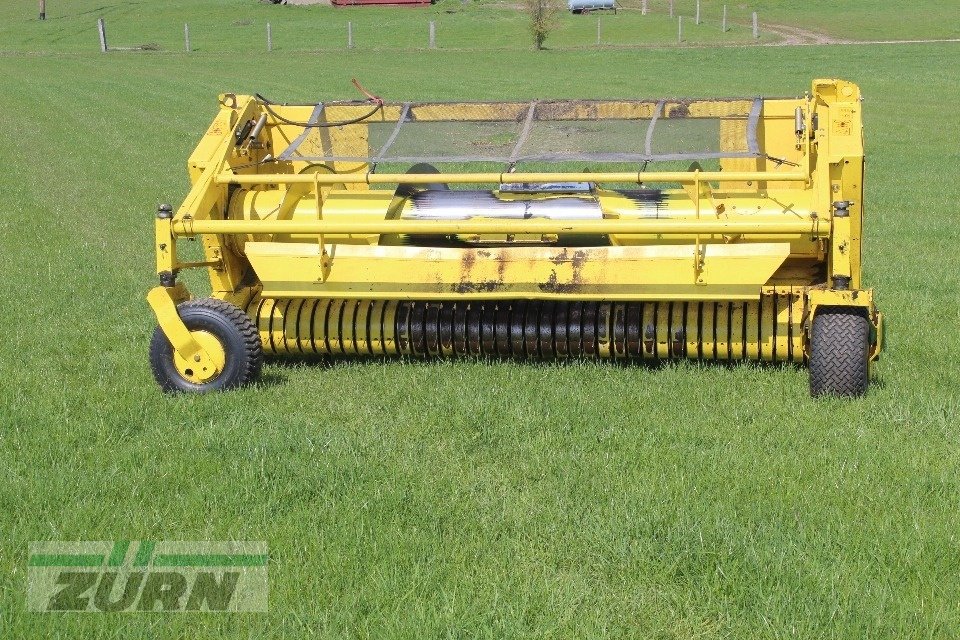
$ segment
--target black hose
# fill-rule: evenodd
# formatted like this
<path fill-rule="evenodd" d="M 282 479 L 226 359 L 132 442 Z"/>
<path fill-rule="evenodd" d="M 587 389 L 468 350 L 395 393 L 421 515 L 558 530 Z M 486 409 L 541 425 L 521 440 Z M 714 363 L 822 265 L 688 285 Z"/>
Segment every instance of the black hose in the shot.
<path fill-rule="evenodd" d="M 332 122 L 320 122 L 316 123 L 304 122 L 299 122 L 288 119 L 280 115 L 270 107 L 276 103 L 267 99 L 262 95 L 258 93 L 254 95 L 263 105 L 266 111 L 277 120 L 285 124 L 306 128 L 325 128 L 350 125 L 365 121 L 374 115 L 383 108 L 383 103 L 374 101 L 374 108 L 367 113 L 354 119 Z"/>

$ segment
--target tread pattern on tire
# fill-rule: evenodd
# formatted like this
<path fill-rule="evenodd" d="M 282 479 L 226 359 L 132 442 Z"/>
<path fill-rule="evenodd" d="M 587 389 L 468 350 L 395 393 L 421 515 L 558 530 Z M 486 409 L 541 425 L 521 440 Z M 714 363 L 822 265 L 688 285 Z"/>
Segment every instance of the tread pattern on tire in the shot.
<path fill-rule="evenodd" d="M 193 309 L 207 309 L 224 318 L 238 331 L 245 356 L 243 369 L 230 381 L 214 388 L 229 388 L 243 386 L 255 380 L 260 374 L 263 362 L 263 353 L 261 340 L 256 327 L 244 311 L 235 305 L 216 298 L 204 298 L 187 301 L 178 305 L 178 311 L 187 311 Z M 158 382 L 165 391 L 188 390 L 203 391 L 202 385 L 197 385 L 196 389 L 181 387 L 171 380 L 157 348 L 158 343 L 166 347 L 162 351 L 169 352 L 173 349 L 158 326 L 151 347 L 151 369 Z"/>
<path fill-rule="evenodd" d="M 256 326 L 246 313 L 238 306 L 216 298 L 204 298 L 189 301 L 181 305 L 208 308 L 217 311 L 229 318 L 241 333 L 247 354 L 249 355 L 246 372 L 243 378 L 245 383 L 256 379 L 261 372 L 263 361 L 262 343 Z"/>
<path fill-rule="evenodd" d="M 868 357 L 870 326 L 865 310 L 853 308 L 835 307 L 818 308 L 811 330 L 811 355 L 809 365 L 811 395 L 815 397 L 828 396 L 854 397 L 861 396 L 866 392 L 868 384 Z"/>

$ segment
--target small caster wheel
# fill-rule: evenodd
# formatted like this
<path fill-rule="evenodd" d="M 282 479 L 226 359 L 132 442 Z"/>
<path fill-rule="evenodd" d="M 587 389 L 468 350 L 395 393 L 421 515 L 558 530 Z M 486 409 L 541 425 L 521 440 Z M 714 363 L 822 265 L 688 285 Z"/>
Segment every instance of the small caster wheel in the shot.
<path fill-rule="evenodd" d="M 176 353 L 160 327 L 156 328 L 150 346 L 150 363 L 155 379 L 165 392 L 202 392 L 240 387 L 254 381 L 259 375 L 263 358 L 261 341 L 255 326 L 248 316 L 237 306 L 218 299 L 207 298 L 183 303 L 177 306 L 179 315 L 198 343 L 205 349 L 217 366 L 217 370 L 205 371 L 196 362 L 189 362 Z"/>
<path fill-rule="evenodd" d="M 857 397 L 865 394 L 868 386 L 869 369 L 868 364 L 869 352 L 870 324 L 865 310 L 847 307 L 824 307 L 818 309 L 813 321 L 811 335 L 811 349 L 809 367 L 811 396 L 815 397 L 828 396 Z"/>

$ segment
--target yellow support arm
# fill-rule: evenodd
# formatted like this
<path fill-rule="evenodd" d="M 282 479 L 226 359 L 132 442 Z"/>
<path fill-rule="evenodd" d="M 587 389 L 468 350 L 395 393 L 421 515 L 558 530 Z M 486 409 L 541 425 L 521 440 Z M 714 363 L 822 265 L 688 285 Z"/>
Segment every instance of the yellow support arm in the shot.
<path fill-rule="evenodd" d="M 222 368 L 199 343 L 189 329 L 183 322 L 177 311 L 177 302 L 186 295 L 186 291 L 181 284 L 173 287 L 157 286 L 150 290 L 147 299 L 156 316 L 160 327 L 178 356 L 187 362 L 194 362 L 196 369 L 205 372 L 209 378 L 217 374 Z"/>

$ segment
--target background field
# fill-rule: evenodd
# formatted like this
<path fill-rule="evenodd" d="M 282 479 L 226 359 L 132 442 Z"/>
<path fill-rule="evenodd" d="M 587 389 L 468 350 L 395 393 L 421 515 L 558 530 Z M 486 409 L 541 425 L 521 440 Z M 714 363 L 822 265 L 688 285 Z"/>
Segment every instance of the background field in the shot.
<path fill-rule="evenodd" d="M 956 167 L 960 159 L 960 44 L 640 50 L 444 51 L 258 53 L 226 38 L 195 53 L 92 53 L 89 26 L 100 3 L 50 1 L 52 20 L 41 26 L 23 6 L 2 8 L 0 143 L 5 150 L 0 175 L 0 305 L 5 317 L 0 366 L 0 637 L 303 637 L 311 632 L 332 637 L 951 637 L 960 634 L 960 480 L 960 325 Z M 186 191 L 185 159 L 215 112 L 218 91 L 260 92 L 290 101 L 352 96 L 351 76 L 390 99 L 434 99 L 799 94 L 818 76 L 844 76 L 864 89 L 868 150 L 866 276 L 889 320 L 888 345 L 869 396 L 857 402 L 809 400 L 803 369 L 679 364 L 650 368 L 573 363 L 537 365 L 475 361 L 269 364 L 258 388 L 203 397 L 161 397 L 145 356 L 153 321 L 143 295 L 155 282 L 151 236 L 156 203 L 179 200 Z M 23 610 L 27 542 L 50 539 L 263 539 L 271 546 L 269 615 L 40 615 Z M 181 16 L 188 2 L 107 5 L 106 15 L 139 17 L 128 41 L 159 40 L 149 10 Z M 253 2 L 191 2 L 191 23 L 222 14 L 262 22 L 269 11 Z M 874 1 L 868 29 L 895 37 L 919 34 Z M 934 12 L 947 3 L 913 3 L 947 37 L 958 23 Z M 822 14 L 768 2 L 803 27 Z M 417 14 L 408 10 L 371 12 L 404 21 Z"/>
<path fill-rule="evenodd" d="M 98 48 L 96 18 L 105 18 L 109 43 L 117 48 L 145 46 L 179 52 L 184 50 L 184 24 L 189 23 L 192 50 L 208 53 L 263 52 L 266 47 L 266 22 L 271 22 L 275 52 L 347 50 L 346 23 L 353 22 L 355 51 L 428 48 L 428 22 L 436 22 L 438 48 L 450 50 L 528 49 L 530 42 L 525 17 L 516 10 L 523 0 L 509 2 L 441 0 L 430 8 L 334 8 L 326 6 L 274 6 L 250 0 L 145 0 L 130 2 L 103 0 L 49 0 L 47 22 L 37 21 L 35 3 L 20 0 L 0 6 L 0 51 L 55 52 L 95 52 Z M 675 0 L 675 16 L 684 16 L 684 39 L 680 47 L 756 43 L 751 34 L 751 12 L 758 11 L 761 24 L 759 44 L 842 39 L 856 41 L 909 39 L 960 38 L 960 4 L 942 0 L 891 1 L 887 0 L 808 0 L 803 3 L 785 0 L 759 0 L 752 2 L 701 0 L 701 25 L 694 24 L 696 0 Z M 546 41 L 549 49 L 596 48 L 598 18 L 601 23 L 601 44 L 606 48 L 677 44 L 677 22 L 668 15 L 669 0 L 648 0 L 649 16 L 640 15 L 641 0 L 621 0 L 621 12 L 578 16 L 562 13 L 556 29 Z M 721 32 L 722 6 L 728 6 L 728 32 Z M 503 74 L 514 71 L 508 67 L 500 67 Z"/>

